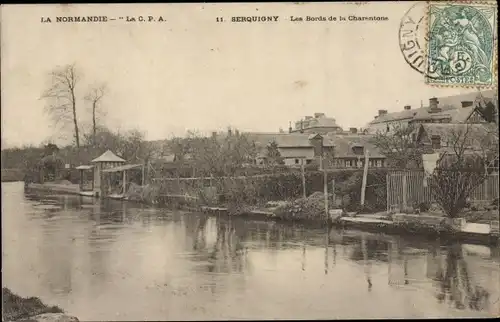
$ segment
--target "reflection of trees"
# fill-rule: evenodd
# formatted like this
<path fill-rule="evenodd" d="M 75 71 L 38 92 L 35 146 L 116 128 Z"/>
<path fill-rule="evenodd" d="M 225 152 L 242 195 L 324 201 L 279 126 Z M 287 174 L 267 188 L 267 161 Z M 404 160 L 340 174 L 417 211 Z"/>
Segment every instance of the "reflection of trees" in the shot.
<path fill-rule="evenodd" d="M 123 217 L 122 215 L 123 209 L 118 210 L 114 209 L 116 205 L 105 201 L 96 205 L 96 207 L 91 209 L 90 216 L 95 222 L 88 236 L 89 256 L 89 268 L 91 289 L 99 292 L 100 289 L 105 287 L 108 276 L 107 258 L 109 255 L 110 244 L 114 242 L 114 232 L 106 229 L 106 224 L 110 222 L 121 222 Z M 112 229 L 116 229 L 121 226 L 116 226 Z"/>
<path fill-rule="evenodd" d="M 387 262 L 388 260 L 387 254 L 388 250 L 388 242 L 380 240 L 370 239 L 365 239 L 361 238 L 359 239 L 355 239 L 351 242 L 354 246 L 350 255 L 350 260 L 355 261 L 360 261 L 365 259 L 379 261 L 383 262 Z M 364 252 L 363 247 L 366 247 L 366 255 Z M 365 243 L 365 245 L 362 244 Z"/>
<path fill-rule="evenodd" d="M 479 285 L 473 285 L 461 245 L 456 243 L 449 246 L 446 251 L 445 267 L 437 270 L 436 275 L 434 280 L 438 281 L 440 285 L 437 296 L 438 302 L 448 302 L 454 304 L 455 308 L 462 309 L 468 308 L 474 310 L 483 310 L 487 308 L 490 293 Z"/>
<path fill-rule="evenodd" d="M 54 294 L 62 294 L 66 295 L 72 292 L 72 268 L 74 256 L 70 238 L 71 234 L 71 227 L 65 224 L 65 219 L 58 222 L 52 221 L 43 223 L 42 226 L 43 231 L 42 235 L 43 237 L 41 245 L 39 245 L 44 268 L 47 270 L 44 276 L 48 279 L 43 283 L 47 285 Z"/>
<path fill-rule="evenodd" d="M 229 219 L 217 218 L 215 228 L 215 241 L 212 246 L 207 244 L 207 227 L 208 217 L 204 215 L 190 215 L 185 217 L 186 233 L 187 237 L 192 241 L 191 246 L 195 256 L 193 259 L 196 260 L 208 262 L 207 270 L 210 272 L 243 272 L 247 263 L 247 251 L 244 244 L 248 236 L 248 232 L 247 228 L 242 221 L 234 221 Z"/>
<path fill-rule="evenodd" d="M 208 270 L 212 272 L 229 272 L 233 271 L 242 272 L 245 266 L 247 252 L 243 244 L 245 237 L 245 232 L 244 228 L 231 220 L 224 220 L 219 218 L 217 222 L 217 231 L 216 240 L 211 251 L 210 256 L 213 264 Z"/>
<path fill-rule="evenodd" d="M 91 231 L 88 242 L 90 249 L 89 253 L 90 259 L 90 282 L 93 290 L 99 290 L 106 285 L 107 275 L 107 267 L 106 258 L 108 251 L 105 249 L 110 246 L 106 244 L 111 242 L 109 236 L 106 236 L 106 232 L 102 233 L 98 226 L 94 226 Z"/>

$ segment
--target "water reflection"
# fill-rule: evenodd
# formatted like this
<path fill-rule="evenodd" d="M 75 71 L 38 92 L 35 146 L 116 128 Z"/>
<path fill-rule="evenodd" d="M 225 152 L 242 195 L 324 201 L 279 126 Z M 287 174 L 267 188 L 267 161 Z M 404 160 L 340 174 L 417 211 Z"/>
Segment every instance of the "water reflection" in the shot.
<path fill-rule="evenodd" d="M 6 285 L 26 296 L 40 296 L 46 301 L 59 305 L 83 320 L 203 319 L 280 318 L 373 318 L 447 316 L 470 316 L 479 312 L 489 316 L 499 312 L 498 304 L 500 275 L 498 250 L 486 247 L 402 238 L 350 230 L 314 229 L 295 225 L 184 213 L 107 200 L 55 195 L 23 195 L 9 186 L 3 193 L 3 262 Z"/>
<path fill-rule="evenodd" d="M 436 272 L 436 276 L 432 279 L 439 283 L 438 291 L 436 297 L 438 301 L 450 303 L 459 309 L 463 309 L 467 307 L 473 310 L 482 310 L 487 309 L 490 293 L 481 286 L 474 283 L 472 276 L 469 271 L 468 265 L 464 257 L 462 246 L 459 244 L 452 244 L 447 249 L 445 254 L 444 267 L 440 266 Z"/>
<path fill-rule="evenodd" d="M 225 218 L 213 218 L 210 220 L 206 215 L 187 215 L 184 221 L 189 246 L 192 250 L 194 260 L 201 261 L 206 263 L 205 268 L 209 273 L 227 273 L 236 272 L 243 273 L 245 268 L 249 269 L 248 256 L 248 249 L 243 245 L 247 241 L 248 235 L 240 221 L 235 221 Z M 211 242 L 207 242 L 207 225 L 210 221 L 216 227 L 211 227 L 216 236 Z"/>

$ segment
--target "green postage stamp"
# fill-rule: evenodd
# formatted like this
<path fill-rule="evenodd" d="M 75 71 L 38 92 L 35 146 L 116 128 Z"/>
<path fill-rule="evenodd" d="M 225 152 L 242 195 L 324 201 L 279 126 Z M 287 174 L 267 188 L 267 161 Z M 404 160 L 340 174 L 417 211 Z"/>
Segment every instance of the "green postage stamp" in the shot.
<path fill-rule="evenodd" d="M 427 84 L 465 86 L 494 86 L 496 81 L 497 56 L 496 35 L 497 25 L 496 8 L 496 2 L 474 3 L 447 2 L 436 3 L 430 2 L 429 7 L 429 34 L 427 50 L 428 69 L 432 77 L 426 76 Z"/>

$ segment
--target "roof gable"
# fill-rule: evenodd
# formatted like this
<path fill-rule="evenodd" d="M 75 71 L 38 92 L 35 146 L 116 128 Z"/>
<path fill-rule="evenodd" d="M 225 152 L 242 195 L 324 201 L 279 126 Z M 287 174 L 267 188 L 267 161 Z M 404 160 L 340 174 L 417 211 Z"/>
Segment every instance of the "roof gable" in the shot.
<path fill-rule="evenodd" d="M 421 141 L 424 137 L 423 134 L 425 133 L 426 137 L 429 138 L 433 136 L 439 136 L 442 140 L 446 142 L 454 139 L 454 135 L 468 131 L 468 137 L 473 140 L 479 140 L 487 135 L 493 130 L 494 130 L 491 124 L 461 124 L 439 123 L 431 123 L 427 124 L 421 124 L 421 132 L 418 139 Z"/>
<path fill-rule="evenodd" d="M 125 160 L 115 155 L 112 151 L 108 150 L 107 151 L 102 154 L 102 155 L 92 160 L 91 162 L 95 163 L 98 162 L 120 162 L 124 163 L 125 161 Z"/>

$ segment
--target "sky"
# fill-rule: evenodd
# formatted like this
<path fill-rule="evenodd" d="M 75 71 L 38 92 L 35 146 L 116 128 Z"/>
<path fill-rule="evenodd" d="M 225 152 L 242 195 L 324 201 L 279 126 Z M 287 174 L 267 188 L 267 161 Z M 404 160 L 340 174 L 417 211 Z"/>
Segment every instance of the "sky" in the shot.
<path fill-rule="evenodd" d="M 65 136 L 54 128 L 48 115 L 43 112 L 45 101 L 38 99 L 48 84 L 47 74 L 57 66 L 75 63 L 83 76 L 77 87 L 78 109 L 82 124 L 88 120 L 87 105 L 83 100 L 84 93 L 91 84 L 105 82 L 110 90 L 102 103 L 107 112 L 105 123 L 109 127 L 125 130 L 135 128 L 145 132 L 150 141 L 185 134 L 190 128 L 207 133 L 232 127 L 244 131 L 276 132 L 306 115 L 321 112 L 336 119 L 343 128 L 364 127 L 381 108 L 396 112 L 408 104 L 417 107 L 433 96 L 447 96 L 462 93 L 465 89 L 433 87 L 425 84 L 424 77 L 406 63 L 400 50 L 398 36 L 401 19 L 413 2 L 381 2 L 360 5 L 336 3 L 298 4 L 190 4 L 10 5 L 1 7 L 1 123 L 2 146 L 34 144 Z M 95 15 L 112 17 L 145 15 L 162 16 L 167 22 L 141 23 L 118 20 L 105 23 L 55 23 L 55 16 L 82 16 Z M 389 20 L 378 22 L 290 22 L 290 16 L 386 16 Z M 231 16 L 280 16 L 278 23 L 231 23 Z M 50 17 L 53 23 L 40 23 L 42 17 Z M 225 23 L 216 23 L 218 16 L 224 17 Z"/>

